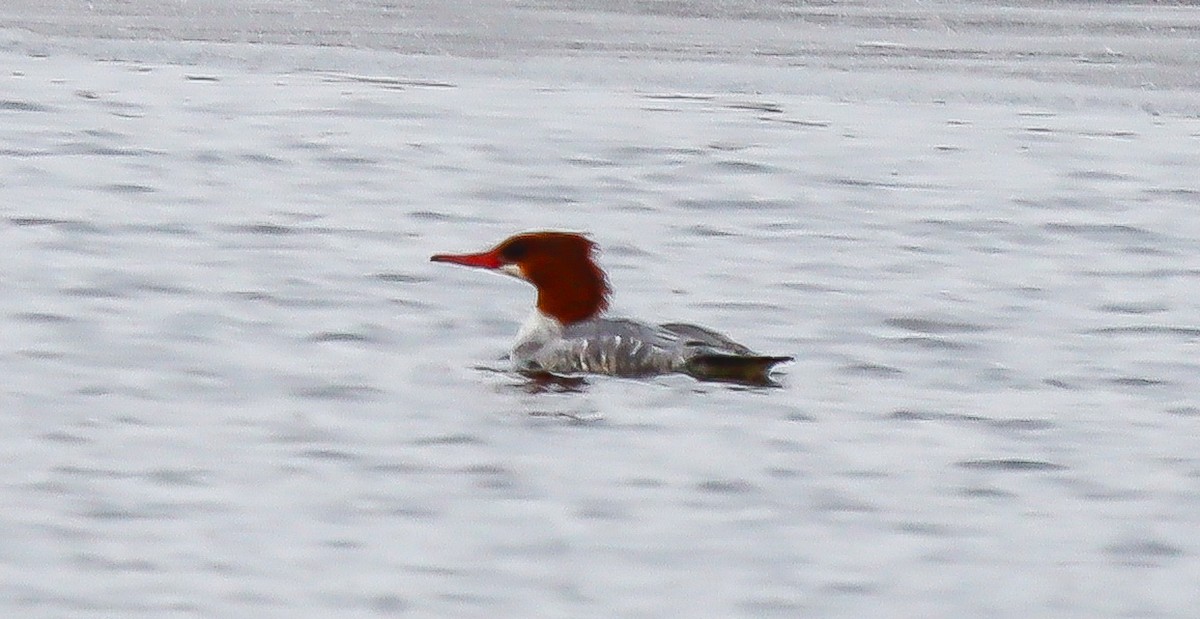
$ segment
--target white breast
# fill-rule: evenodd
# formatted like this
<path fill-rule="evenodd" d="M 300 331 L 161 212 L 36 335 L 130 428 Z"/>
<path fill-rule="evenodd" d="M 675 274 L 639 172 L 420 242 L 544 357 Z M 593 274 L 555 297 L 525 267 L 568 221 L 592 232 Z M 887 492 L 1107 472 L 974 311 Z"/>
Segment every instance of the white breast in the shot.
<path fill-rule="evenodd" d="M 558 320 L 535 309 L 528 317 L 519 330 L 511 351 L 511 359 L 518 368 L 526 368 L 533 364 L 534 356 L 549 344 L 562 340 L 564 327 Z"/>

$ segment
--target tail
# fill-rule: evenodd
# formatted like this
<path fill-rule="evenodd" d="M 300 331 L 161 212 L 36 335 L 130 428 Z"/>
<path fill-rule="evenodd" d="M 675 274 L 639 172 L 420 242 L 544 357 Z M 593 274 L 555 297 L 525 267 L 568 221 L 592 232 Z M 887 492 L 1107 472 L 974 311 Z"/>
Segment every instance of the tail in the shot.
<path fill-rule="evenodd" d="M 684 371 L 696 379 L 712 381 L 731 382 L 750 385 L 765 386 L 775 385 L 768 375 L 775 364 L 794 360 L 789 356 L 733 355 L 717 354 L 698 354 L 686 360 Z"/>

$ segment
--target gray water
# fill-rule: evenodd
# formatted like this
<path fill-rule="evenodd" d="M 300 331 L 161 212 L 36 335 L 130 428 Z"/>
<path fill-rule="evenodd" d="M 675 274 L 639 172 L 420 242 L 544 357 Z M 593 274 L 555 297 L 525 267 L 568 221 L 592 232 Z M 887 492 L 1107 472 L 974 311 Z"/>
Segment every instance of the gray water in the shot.
<path fill-rule="evenodd" d="M 1200 292 L 1200 9 L 1104 3 L 539 2 L 513 3 L 281 2 L 49 3 L 15 0 L 0 8 L 0 286 L 0 462 L 0 617 L 498 617 L 1193 617 L 1200 602 Z M 796 354 L 776 389 L 745 389 L 670 377 L 651 380 L 592 378 L 578 389 L 538 390 L 510 372 L 501 358 L 533 298 L 519 281 L 427 262 L 433 252 L 480 250 L 516 231 L 542 228 L 585 230 L 601 245 L 618 315 L 710 325 L 767 354 Z"/>

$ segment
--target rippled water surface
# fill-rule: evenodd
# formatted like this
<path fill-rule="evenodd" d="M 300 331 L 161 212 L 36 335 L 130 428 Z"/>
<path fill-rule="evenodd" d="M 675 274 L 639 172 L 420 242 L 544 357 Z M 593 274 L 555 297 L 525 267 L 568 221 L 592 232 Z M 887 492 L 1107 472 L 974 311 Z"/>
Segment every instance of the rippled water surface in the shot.
<path fill-rule="evenodd" d="M 0 615 L 18 617 L 230 616 L 1192 617 L 1200 600 L 1200 175 L 1200 11 L 1184 7 L 1052 4 L 546 3 L 443 5 L 317 1 L 44 7 L 19 1 L 0 11 L 0 284 L 0 409 Z M 502 357 L 533 296 L 519 281 L 427 262 L 433 252 L 479 250 L 516 231 L 536 228 L 586 230 L 602 247 L 618 315 L 710 325 L 767 354 L 795 354 L 775 389 L 745 389 L 670 377 L 653 380 L 590 378 L 582 385 L 542 389 L 508 372 Z"/>

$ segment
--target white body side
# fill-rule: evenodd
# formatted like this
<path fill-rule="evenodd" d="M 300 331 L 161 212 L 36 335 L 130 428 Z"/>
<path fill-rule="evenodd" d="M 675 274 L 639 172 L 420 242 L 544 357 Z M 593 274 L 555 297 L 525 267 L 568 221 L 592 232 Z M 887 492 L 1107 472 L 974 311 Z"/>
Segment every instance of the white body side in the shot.
<path fill-rule="evenodd" d="M 554 318 L 535 310 L 521 327 L 511 351 L 511 359 L 517 369 L 527 371 L 544 371 L 557 374 L 594 373 L 627 376 L 640 376 L 681 371 L 693 356 L 702 354 L 737 355 L 754 354 L 748 349 L 719 334 L 695 325 L 673 324 L 656 326 L 625 319 L 593 319 L 565 326 Z"/>

